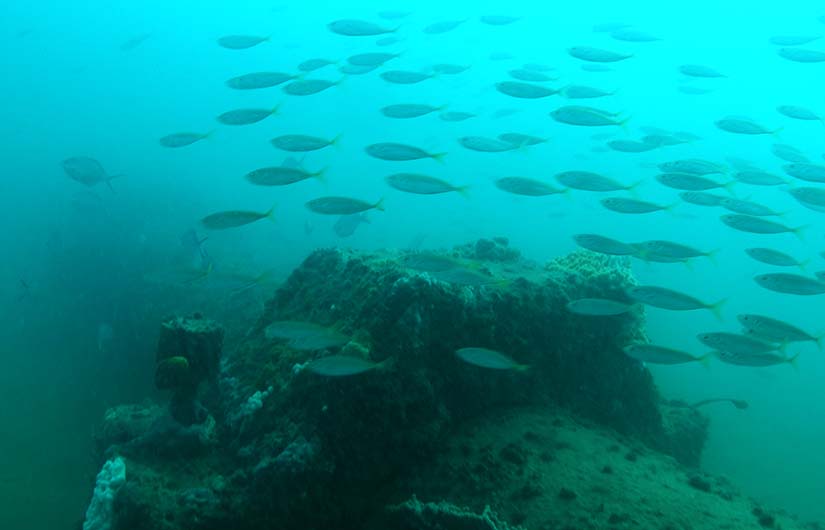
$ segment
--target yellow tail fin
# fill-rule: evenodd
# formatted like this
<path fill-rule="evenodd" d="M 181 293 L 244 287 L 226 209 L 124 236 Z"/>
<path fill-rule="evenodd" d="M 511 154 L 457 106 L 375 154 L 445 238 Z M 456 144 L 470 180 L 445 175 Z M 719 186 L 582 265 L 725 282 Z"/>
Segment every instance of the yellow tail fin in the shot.
<path fill-rule="evenodd" d="M 720 322 L 725 321 L 722 312 L 722 308 L 727 302 L 728 298 L 724 298 L 707 307 L 712 311 L 714 315 Z"/>

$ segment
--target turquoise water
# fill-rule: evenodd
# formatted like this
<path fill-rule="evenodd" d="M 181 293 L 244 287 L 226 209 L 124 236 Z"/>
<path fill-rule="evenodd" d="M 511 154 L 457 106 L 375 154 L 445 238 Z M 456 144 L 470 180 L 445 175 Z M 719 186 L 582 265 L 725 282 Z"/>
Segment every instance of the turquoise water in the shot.
<path fill-rule="evenodd" d="M 555 183 L 553 174 L 572 169 L 595 171 L 627 183 L 642 180 L 637 197 L 666 205 L 680 202 L 677 191 L 656 183 L 656 163 L 696 157 L 729 165 L 733 156 L 780 175 L 783 162 L 770 152 L 776 141 L 797 147 L 815 163 L 821 162 L 825 129 L 820 122 L 793 120 L 775 111 L 778 105 L 798 105 L 825 113 L 821 87 L 825 65 L 786 61 L 767 40 L 774 35 L 824 35 L 825 26 L 816 19 L 825 11 L 813 2 L 762 7 L 743 2 L 651 6 L 649 2 L 602 2 L 548 7 L 530 2 L 391 5 L 375 2 L 277 4 L 269 3 L 48 3 L 4 5 L 0 23 L 0 62 L 7 82 L 0 84 L 0 132 L 4 188 L 0 195 L 2 306 L 2 456 L 0 521 L 17 527 L 64 528 L 82 513 L 89 479 L 95 472 L 89 433 L 107 405 L 145 398 L 151 375 L 150 359 L 158 320 L 167 313 L 201 307 L 204 299 L 179 286 L 194 264 L 181 249 L 181 235 L 208 214 L 233 209 L 264 211 L 275 205 L 275 220 L 208 235 L 207 247 L 216 271 L 254 276 L 266 271 L 281 279 L 314 248 L 340 245 L 361 248 L 440 248 L 492 236 L 505 236 L 530 259 L 541 262 L 577 249 L 571 235 L 592 232 L 627 241 L 666 239 L 718 252 L 715 264 L 701 258 L 691 265 L 633 262 L 640 283 L 668 286 L 709 301 L 728 298 L 721 323 L 709 312 L 647 311 L 651 340 L 697 353 L 706 350 L 694 337 L 703 331 L 737 331 L 737 313 L 763 313 L 822 334 L 822 297 L 781 294 L 757 286 L 752 276 L 781 269 L 753 261 L 742 249 L 766 245 L 812 261 L 805 275 L 824 268 L 822 214 L 802 207 L 781 187 L 732 186 L 735 195 L 788 213 L 777 220 L 790 226 L 810 225 L 800 240 L 790 234 L 760 235 L 737 232 L 718 221 L 725 211 L 680 203 L 671 212 L 623 216 L 599 205 L 602 194 L 574 190 L 567 196 L 529 198 L 502 193 L 492 181 L 517 174 Z M 665 396 L 690 401 L 725 395 L 750 401 L 747 412 L 715 407 L 703 467 L 728 476 L 755 497 L 809 518 L 825 518 L 820 499 L 825 404 L 820 383 L 825 367 L 814 343 L 788 347 L 801 355 L 797 367 L 743 368 L 713 362 L 708 370 L 700 366 L 651 367 Z M 287 96 L 280 88 L 237 92 L 224 86 L 227 78 L 262 69 L 296 73 L 299 62 L 320 56 L 345 65 L 347 56 L 370 51 L 389 51 L 402 54 L 371 74 L 347 76 L 340 85 L 310 97 Z M 341 135 L 340 145 L 307 154 L 304 165 L 313 171 L 328 167 L 326 185 L 313 179 L 282 188 L 256 188 L 242 178 L 251 169 L 280 163 L 290 154 L 274 149 L 267 140 L 281 134 Z M 617 91 L 614 96 L 592 100 L 515 99 L 495 91 L 494 83 L 509 80 L 508 71 L 530 62 L 552 65 L 555 89 L 573 83 Z M 303 203 L 322 195 L 345 195 L 373 202 L 383 198 L 386 212 L 368 212 L 370 222 L 345 241 L 335 235 L 332 218 L 309 212 Z M 609 131 L 618 139 L 639 139 L 645 126 L 694 133 L 698 141 L 637 154 L 609 151 L 592 135 Z M 345 37 L 327 30 L 328 22 L 346 17 L 396 25 L 375 15 L 388 8 L 408 11 L 389 47 L 376 47 L 377 37 Z M 389 188 L 382 178 L 398 171 L 421 172 L 469 187 L 469 195 L 418 196 Z M 589 105 L 631 116 L 625 127 L 578 127 L 555 122 L 548 112 L 567 104 Z M 456 140 L 466 135 L 494 136 L 508 131 L 546 137 L 547 143 L 503 153 L 480 153 L 463 148 Z M 408 143 L 432 152 L 447 152 L 443 165 L 435 161 L 389 162 L 369 157 L 363 147 L 385 141 Z M 394 103 L 427 103 L 478 115 L 459 124 L 441 121 L 436 113 L 407 121 L 384 117 L 378 109 Z M 75 155 L 93 157 L 118 179 L 89 188 L 66 177 L 60 162 Z M 467 71 L 405 86 L 386 83 L 378 74 L 391 69 L 425 71 L 438 62 L 471 65 Z M 594 46 L 634 55 L 602 72 L 588 72 L 566 50 L 572 46 Z M 279 114 L 245 127 L 224 127 L 214 117 L 230 109 L 279 105 Z M 713 122 L 729 115 L 746 116 L 780 133 L 751 136 L 720 131 Z M 622 22 L 661 38 L 655 42 L 622 42 L 591 28 L 607 22 Z M 217 45 L 217 37 L 234 33 L 270 36 L 270 40 L 247 50 L 228 50 Z M 176 132 L 212 132 L 209 138 L 182 149 L 164 149 L 157 140 Z M 684 80 L 677 67 L 683 64 L 705 64 L 725 74 L 725 78 Z M 480 23 L 479 15 L 502 13 L 523 17 L 506 27 Z M 436 35 L 421 32 L 428 23 L 467 19 L 453 31 Z M 254 296 L 249 304 L 220 305 L 228 320 L 261 305 Z M 336 81 L 343 77 L 333 64 L 306 77 Z M 707 88 L 708 94 L 690 96 L 677 89 L 684 85 Z M 146 39 L 128 51 L 122 45 L 142 35 Z M 802 47 L 825 50 L 825 38 Z M 508 117 L 493 117 L 500 110 L 516 111 Z"/>

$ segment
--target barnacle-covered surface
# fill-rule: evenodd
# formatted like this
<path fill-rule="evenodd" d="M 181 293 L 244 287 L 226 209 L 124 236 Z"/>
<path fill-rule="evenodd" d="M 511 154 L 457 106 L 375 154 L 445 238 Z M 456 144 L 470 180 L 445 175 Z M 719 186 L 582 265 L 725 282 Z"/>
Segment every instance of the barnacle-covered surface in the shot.
<path fill-rule="evenodd" d="M 127 481 L 118 496 L 116 529 L 315 528 L 485 528 L 599 528 L 603 522 L 632 525 L 642 507 L 618 506 L 647 487 L 663 508 L 675 500 L 662 493 L 662 481 L 679 479 L 698 464 L 708 421 L 693 409 L 669 406 L 660 399 L 647 369 L 620 351 L 629 341 L 644 340 L 644 314 L 639 308 L 619 317 L 597 318 L 571 314 L 564 306 L 574 298 L 593 297 L 621 298 L 634 281 L 627 262 L 581 251 L 543 265 L 527 262 L 501 238 L 458 247 L 447 254 L 490 278 L 483 286 L 446 283 L 432 274 L 406 268 L 402 251 L 362 252 L 334 249 L 314 251 L 275 293 L 242 342 L 224 352 L 207 422 L 181 427 L 154 407 L 122 407 L 109 413 L 103 431 L 111 442 L 106 454 L 122 454 L 127 462 Z M 336 352 L 380 362 L 380 367 L 357 376 L 326 378 L 306 369 L 307 363 L 332 351 L 300 351 L 266 337 L 265 327 L 275 320 L 307 321 L 337 329 L 352 339 Z M 581 514 L 596 509 L 607 466 L 618 471 L 645 457 L 668 463 L 663 473 L 633 472 L 634 491 L 617 481 L 611 511 L 584 525 Z M 454 350 L 470 345 L 500 350 L 530 368 L 523 371 L 487 370 L 459 361 Z M 668 528 L 662 518 L 643 528 Z M 592 447 L 596 438 L 606 447 L 599 455 Z"/>

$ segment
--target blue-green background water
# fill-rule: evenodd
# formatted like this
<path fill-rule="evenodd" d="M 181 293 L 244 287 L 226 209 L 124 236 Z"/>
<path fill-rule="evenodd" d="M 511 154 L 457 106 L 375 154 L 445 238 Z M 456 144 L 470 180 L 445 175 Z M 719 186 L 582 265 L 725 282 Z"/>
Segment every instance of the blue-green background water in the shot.
<path fill-rule="evenodd" d="M 800 207 L 783 189 L 737 185 L 735 194 L 788 212 L 782 223 L 811 226 L 802 242 L 791 235 L 761 236 L 739 233 L 719 223 L 721 211 L 679 204 L 672 215 L 623 216 L 600 207 L 601 194 L 573 191 L 570 197 L 525 198 L 504 194 L 492 184 L 497 177 L 520 175 L 549 180 L 557 172 L 573 169 L 596 171 L 629 183 L 644 178 L 639 197 L 668 204 L 678 200 L 676 192 L 655 182 L 653 163 L 696 157 L 723 163 L 732 155 L 779 174 L 783 162 L 770 153 L 774 141 L 795 145 L 816 162 L 824 150 L 825 126 L 788 119 L 775 111 L 777 104 L 801 105 L 825 113 L 824 65 L 792 63 L 779 57 L 767 38 L 779 34 L 825 35 L 819 3 L 696 2 L 676 5 L 645 2 L 450 2 L 385 3 L 157 2 L 89 2 L 6 3 L 0 9 L 0 123 L 2 186 L 0 197 L 0 317 L 0 525 L 9 528 L 67 528 L 82 515 L 95 465 L 91 434 L 106 406 L 151 396 L 151 364 L 157 323 L 165 313 L 195 309 L 203 299 L 227 297 L 220 285 L 182 288 L 173 276 L 191 265 L 181 251 L 179 236 L 205 215 L 223 209 L 265 210 L 276 204 L 276 221 L 210 235 L 207 246 L 219 270 L 283 277 L 314 248 L 337 245 L 364 248 L 446 247 L 483 237 L 506 236 L 526 257 L 541 262 L 575 250 L 572 234 L 594 232 L 624 240 L 667 239 L 718 251 L 717 264 L 699 259 L 694 265 L 633 263 L 640 282 L 677 288 L 705 300 L 728 299 L 721 324 L 708 312 L 679 313 L 648 309 L 648 332 L 654 341 L 699 353 L 705 349 L 693 337 L 701 331 L 736 330 L 736 313 L 766 313 L 819 333 L 825 332 L 822 298 L 783 295 L 758 288 L 751 276 L 774 270 L 745 256 L 746 246 L 771 246 L 811 260 L 810 270 L 825 269 L 822 214 Z M 810 518 L 825 518 L 821 498 L 825 440 L 822 354 L 806 343 L 796 371 L 788 365 L 754 371 L 724 365 L 651 368 L 665 396 L 692 401 L 722 395 L 749 400 L 749 411 L 714 408 L 704 468 L 727 476 L 756 498 Z M 617 129 L 617 138 L 639 137 L 642 125 L 698 134 L 700 141 L 641 154 L 593 151 L 595 129 L 557 124 L 547 113 L 566 102 L 559 96 L 532 101 L 509 98 L 492 87 L 526 61 L 554 65 L 562 78 L 551 86 L 578 83 L 619 91 L 613 97 L 581 103 L 630 114 L 627 132 Z M 301 61 L 317 57 L 338 60 L 375 49 L 404 53 L 381 70 L 348 78 L 340 86 L 307 98 L 288 97 L 279 89 L 232 91 L 224 80 L 256 69 L 294 72 Z M 283 188 L 255 188 L 241 178 L 247 171 L 285 159 L 267 140 L 289 132 L 341 138 L 340 145 L 307 155 L 308 169 L 328 168 L 326 185 L 314 180 Z M 385 201 L 386 212 L 369 212 L 371 222 L 343 241 L 332 232 L 333 219 L 309 213 L 303 203 L 318 196 L 338 194 Z M 381 21 L 375 13 L 388 9 L 409 10 L 393 47 L 377 48 L 376 37 L 350 38 L 330 33 L 325 24 L 342 17 Z M 382 178 L 397 171 L 421 172 L 470 186 L 470 196 L 415 196 L 388 188 Z M 550 139 L 544 144 L 510 153 L 488 154 L 465 150 L 456 139 L 466 135 L 495 135 L 518 131 Z M 390 120 L 377 110 L 391 103 L 445 104 L 480 116 L 457 124 L 441 121 L 435 114 L 412 120 Z M 443 165 L 431 160 L 395 164 L 368 157 L 362 148 L 380 141 L 404 142 L 447 155 Z M 78 155 L 98 158 L 109 173 L 125 176 L 90 190 L 66 177 L 59 162 Z M 385 69 L 424 70 L 436 63 L 470 64 L 469 71 L 408 86 L 389 85 L 377 76 Z M 566 48 L 587 44 L 635 54 L 606 73 L 585 72 Z M 249 127 L 220 127 L 214 116 L 232 108 L 280 105 L 281 113 Z M 780 136 L 737 136 L 716 129 L 713 121 L 728 115 L 746 115 L 771 128 L 784 127 Z M 625 22 L 664 39 L 653 43 L 623 43 L 591 30 L 595 23 Z M 161 148 L 157 139 L 172 132 L 213 130 L 211 138 L 179 150 Z M 271 35 L 271 41 L 244 51 L 222 49 L 215 39 L 233 33 Z M 683 81 L 676 67 L 686 63 L 707 64 L 727 74 L 725 79 Z M 468 19 L 449 34 L 426 35 L 420 29 L 434 21 Z M 504 28 L 479 23 L 483 14 L 513 14 L 524 18 Z M 256 309 L 254 296 L 238 306 L 219 304 L 226 316 Z M 690 96 L 676 90 L 683 82 L 713 89 L 708 95 Z M 140 46 L 124 52 L 120 45 L 140 34 L 150 34 Z M 330 66 L 307 77 L 336 80 L 342 76 Z M 491 117 L 501 108 L 519 111 L 507 118 Z M 512 60 L 490 60 L 491 53 L 512 53 Z M 112 339 L 100 336 L 101 325 L 111 327 Z M 825 39 L 806 46 L 825 51 Z"/>

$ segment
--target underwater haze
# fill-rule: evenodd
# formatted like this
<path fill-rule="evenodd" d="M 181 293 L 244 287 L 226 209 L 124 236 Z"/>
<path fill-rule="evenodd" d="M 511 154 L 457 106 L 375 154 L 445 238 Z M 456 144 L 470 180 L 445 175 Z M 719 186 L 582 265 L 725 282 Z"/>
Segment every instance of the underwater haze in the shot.
<path fill-rule="evenodd" d="M 705 362 L 672 364 L 654 356 L 642 359 L 664 397 L 689 403 L 718 398 L 745 400 L 746 410 L 715 402 L 701 409 L 712 420 L 701 468 L 724 476 L 761 503 L 811 519 L 825 519 L 822 476 L 825 471 L 825 358 L 818 339 L 825 335 L 825 8 L 819 3 L 688 2 L 355 2 L 7 2 L 0 17 L 0 132 L 4 185 L 0 200 L 1 357 L 0 526 L 7 528 L 73 528 L 83 517 L 99 466 L 93 434 L 108 406 L 164 398 L 152 385 L 158 324 L 169 315 L 201 311 L 227 327 L 226 344 L 242 339 L 276 288 L 314 249 L 334 247 L 428 252 L 499 236 L 536 264 L 582 249 L 629 261 L 639 285 L 667 288 L 618 301 L 644 305 L 649 342 L 687 353 Z M 742 321 L 741 314 L 769 317 L 810 334 L 809 340 Z M 596 234 L 627 245 L 625 253 L 601 244 L 582 244 L 581 234 Z M 232 79 L 262 72 L 286 74 L 271 85 L 252 75 L 242 89 Z M 715 347 L 696 335 L 727 332 L 731 341 Z"/>

